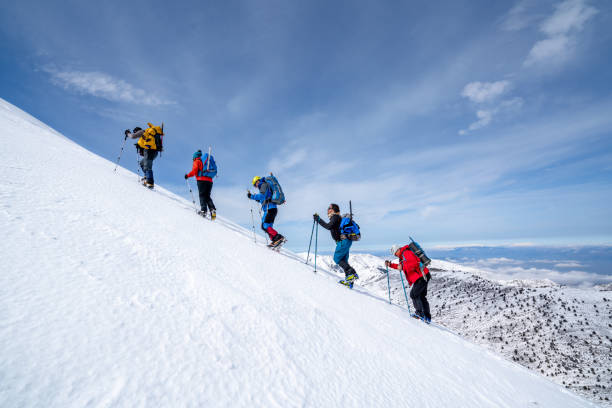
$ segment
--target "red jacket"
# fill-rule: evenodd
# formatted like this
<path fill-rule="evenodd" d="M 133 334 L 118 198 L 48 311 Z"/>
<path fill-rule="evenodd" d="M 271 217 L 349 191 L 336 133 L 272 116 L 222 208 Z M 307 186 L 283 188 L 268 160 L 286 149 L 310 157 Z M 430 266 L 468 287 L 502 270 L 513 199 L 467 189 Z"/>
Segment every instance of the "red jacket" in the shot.
<path fill-rule="evenodd" d="M 389 264 L 389 268 L 398 269 L 403 270 L 410 287 L 416 282 L 419 278 L 424 277 L 420 269 L 420 261 L 418 257 L 409 249 L 408 244 L 400 249 L 400 255 L 399 259 L 400 261 L 401 269 L 400 269 L 398 264 L 394 263 Z M 424 275 L 429 275 L 429 271 L 426 266 L 423 271 Z"/>
<path fill-rule="evenodd" d="M 204 181 L 208 181 L 213 182 L 212 178 L 203 176 L 198 176 L 198 173 L 203 170 L 203 164 L 200 158 L 196 158 L 193 162 L 193 166 L 191 172 L 186 175 L 190 177 L 196 176 L 196 179 L 199 180 Z"/>

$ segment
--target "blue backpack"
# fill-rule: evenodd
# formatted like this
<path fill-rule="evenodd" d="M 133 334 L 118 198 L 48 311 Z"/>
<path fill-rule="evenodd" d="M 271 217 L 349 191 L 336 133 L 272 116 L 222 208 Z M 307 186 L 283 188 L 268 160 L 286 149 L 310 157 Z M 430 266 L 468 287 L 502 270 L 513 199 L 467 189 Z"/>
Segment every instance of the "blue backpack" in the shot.
<path fill-rule="evenodd" d="M 342 218 L 340 226 L 340 231 L 341 235 L 345 235 L 348 240 L 354 241 L 358 241 L 361 239 L 361 235 L 359 227 L 357 223 L 351 218 L 349 214 L 345 214 Z"/>
<path fill-rule="evenodd" d="M 284 204 L 286 200 L 285 201 L 285 196 L 279 183 L 275 176 L 274 177 L 271 172 L 270 176 L 265 177 L 264 180 L 268 185 L 270 189 L 271 193 L 270 202 L 280 205 Z"/>
<path fill-rule="evenodd" d="M 203 170 L 198 172 L 198 177 L 205 177 L 214 178 L 217 174 L 217 166 L 213 156 L 211 154 L 210 158 L 207 152 L 202 158 Z M 207 169 L 208 166 L 208 171 Z"/>

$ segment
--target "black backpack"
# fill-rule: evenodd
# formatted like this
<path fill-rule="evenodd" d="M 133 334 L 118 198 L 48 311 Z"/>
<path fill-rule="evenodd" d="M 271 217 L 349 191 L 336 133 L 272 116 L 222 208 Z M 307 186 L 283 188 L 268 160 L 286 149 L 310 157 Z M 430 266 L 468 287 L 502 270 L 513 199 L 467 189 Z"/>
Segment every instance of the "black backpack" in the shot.
<path fill-rule="evenodd" d="M 409 237 L 411 241 L 409 245 L 408 246 L 415 256 L 417 256 L 424 267 L 428 266 L 431 262 L 431 259 L 427 257 L 427 256 L 423 250 L 418 243 L 413 240 L 412 237 Z"/>

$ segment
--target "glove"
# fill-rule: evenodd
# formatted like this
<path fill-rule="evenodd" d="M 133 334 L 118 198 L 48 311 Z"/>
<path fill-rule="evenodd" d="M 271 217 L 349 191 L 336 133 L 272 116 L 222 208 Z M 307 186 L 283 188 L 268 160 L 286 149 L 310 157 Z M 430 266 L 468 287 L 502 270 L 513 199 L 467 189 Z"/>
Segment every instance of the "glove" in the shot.
<path fill-rule="evenodd" d="M 127 140 L 128 135 L 131 133 L 129 129 L 126 129 L 124 133 L 125 135 L 124 141 L 126 138 Z"/>
<path fill-rule="evenodd" d="M 247 192 L 247 196 L 250 200 L 251 196 L 251 193 L 249 192 Z"/>
<path fill-rule="evenodd" d="M 318 214 L 316 213 L 314 214 L 313 215 L 313 220 L 318 222 L 320 218 Z"/>
<path fill-rule="evenodd" d="M 189 178 L 187 174 L 185 174 L 184 177 L 186 179 L 188 179 Z"/>
<path fill-rule="evenodd" d="M 385 266 L 387 266 L 388 267 L 391 263 L 391 261 L 387 260 L 385 260 Z"/>

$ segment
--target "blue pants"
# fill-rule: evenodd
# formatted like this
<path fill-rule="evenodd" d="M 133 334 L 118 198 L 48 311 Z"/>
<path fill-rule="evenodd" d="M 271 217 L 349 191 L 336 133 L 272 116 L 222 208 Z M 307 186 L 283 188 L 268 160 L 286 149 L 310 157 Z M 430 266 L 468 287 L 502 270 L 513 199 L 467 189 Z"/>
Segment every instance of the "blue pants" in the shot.
<path fill-rule="evenodd" d="M 340 266 L 344 271 L 346 276 L 356 272 L 348 263 L 350 247 L 352 246 L 352 241 L 348 239 L 344 239 L 336 243 L 336 248 L 334 254 L 334 262 Z"/>
<path fill-rule="evenodd" d="M 143 171 L 145 179 L 150 183 L 154 183 L 153 172 L 152 168 L 153 164 L 153 160 L 158 156 L 158 152 L 153 150 L 148 150 L 144 149 L 143 157 L 140 162 L 140 165 Z"/>
<path fill-rule="evenodd" d="M 341 261 L 347 262 L 348 264 L 349 254 L 350 248 L 352 244 L 352 240 L 345 239 L 337 242 L 336 247 L 334 254 L 334 262 L 339 265 Z"/>

